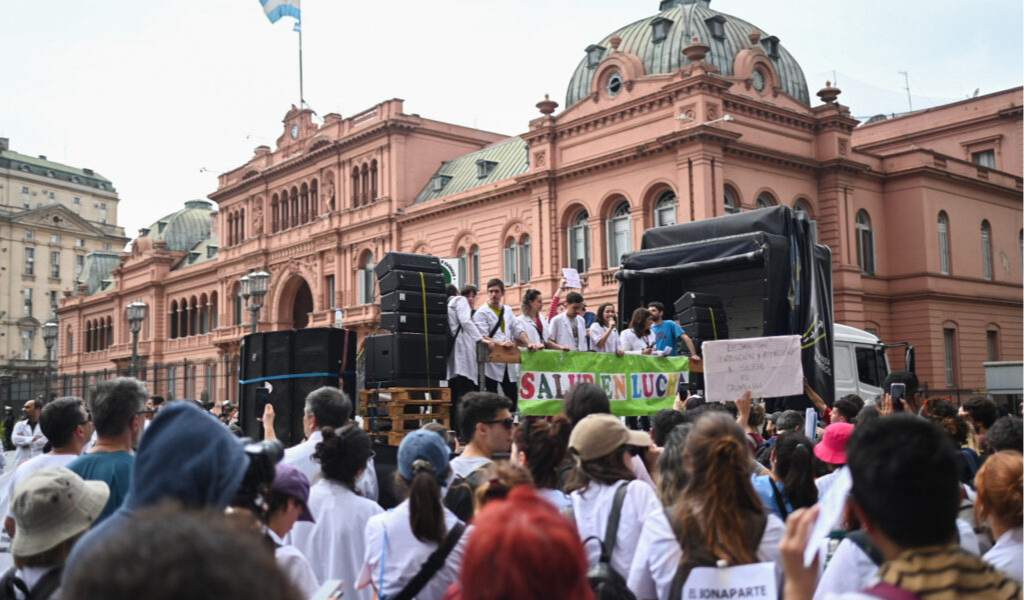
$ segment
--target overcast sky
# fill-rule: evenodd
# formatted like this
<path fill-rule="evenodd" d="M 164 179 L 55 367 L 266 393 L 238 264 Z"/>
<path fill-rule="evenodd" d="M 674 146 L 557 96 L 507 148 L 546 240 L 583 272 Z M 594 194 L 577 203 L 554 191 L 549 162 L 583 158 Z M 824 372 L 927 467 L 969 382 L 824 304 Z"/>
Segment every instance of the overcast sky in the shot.
<path fill-rule="evenodd" d="M 273 145 L 290 104 L 298 102 L 297 41 L 288 19 L 271 26 L 256 0 L 33 0 L 0 2 L 0 137 L 9 137 L 14 150 L 96 170 L 112 180 L 121 197 L 119 221 L 130 235 L 190 199 L 204 197 L 216 188 L 216 174 L 244 164 L 258 144 Z M 562 103 L 568 81 L 586 46 L 626 24 L 657 12 L 658 0 L 304 0 L 305 98 L 320 115 L 333 111 L 349 116 L 392 96 L 405 99 L 406 112 L 508 134 L 522 133 L 537 114 L 534 104 L 547 93 Z M 843 101 L 857 117 L 908 110 L 901 71 L 909 72 L 914 109 L 1022 85 L 1022 9 L 1020 0 L 898 0 L 785 0 L 713 0 L 711 8 L 743 18 L 780 39 L 803 66 L 812 96 L 836 72 Z"/>

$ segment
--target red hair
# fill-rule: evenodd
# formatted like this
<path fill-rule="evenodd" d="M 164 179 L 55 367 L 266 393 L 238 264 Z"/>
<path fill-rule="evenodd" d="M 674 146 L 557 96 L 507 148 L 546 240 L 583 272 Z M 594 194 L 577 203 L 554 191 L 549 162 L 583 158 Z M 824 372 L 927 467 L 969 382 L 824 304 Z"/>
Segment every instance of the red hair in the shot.
<path fill-rule="evenodd" d="M 473 527 L 464 557 L 460 578 L 462 600 L 532 600 L 538 598 L 556 598 L 568 600 L 594 600 L 586 576 L 588 565 L 579 536 L 574 526 L 529 486 L 516 486 L 505 499 L 489 502 L 485 508 L 474 516 Z"/>

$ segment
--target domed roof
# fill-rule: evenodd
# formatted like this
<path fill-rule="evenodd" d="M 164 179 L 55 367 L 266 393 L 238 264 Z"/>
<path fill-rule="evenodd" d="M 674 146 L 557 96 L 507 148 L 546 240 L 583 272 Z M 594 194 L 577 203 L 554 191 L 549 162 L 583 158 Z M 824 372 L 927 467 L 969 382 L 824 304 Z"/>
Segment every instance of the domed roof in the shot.
<path fill-rule="evenodd" d="M 201 242 L 210 238 L 212 229 L 213 205 L 205 200 L 191 200 L 184 203 L 184 208 L 160 219 L 147 228 L 143 228 L 141 237 L 147 237 L 154 242 L 163 241 L 169 251 L 188 251 Z"/>
<path fill-rule="evenodd" d="M 616 36 L 621 38 L 619 50 L 637 56 L 643 63 L 648 75 L 670 73 L 676 71 L 689 62 L 682 54 L 682 49 L 691 44 L 694 36 L 711 48 L 705 60 L 716 66 L 723 75 L 732 75 L 734 59 L 740 50 L 750 47 L 749 33 L 760 29 L 741 19 L 709 9 L 710 0 L 662 0 L 659 13 L 621 28 L 605 37 L 598 45 L 587 48 L 607 56 L 611 48 L 610 39 Z M 809 105 L 809 93 L 803 71 L 793 56 L 780 45 L 777 38 L 763 35 L 761 42 L 779 75 L 783 91 L 797 100 Z M 566 108 L 570 107 L 591 94 L 592 80 L 598 69 L 590 65 L 589 56 L 585 56 L 574 72 L 567 91 Z M 655 42 L 653 24 L 663 19 L 671 21 L 665 39 Z M 720 35 L 715 36 L 712 27 L 714 22 L 721 23 Z"/>

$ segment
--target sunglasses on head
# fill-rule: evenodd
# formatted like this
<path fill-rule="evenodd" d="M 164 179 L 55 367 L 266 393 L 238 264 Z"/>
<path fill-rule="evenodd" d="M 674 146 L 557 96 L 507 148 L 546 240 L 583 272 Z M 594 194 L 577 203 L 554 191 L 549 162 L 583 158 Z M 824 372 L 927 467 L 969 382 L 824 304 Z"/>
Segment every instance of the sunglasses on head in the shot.
<path fill-rule="evenodd" d="M 488 425 L 497 424 L 501 424 L 505 428 L 511 430 L 514 425 L 514 420 L 511 418 L 504 418 L 506 419 L 501 419 L 486 421 L 483 422 Z"/>

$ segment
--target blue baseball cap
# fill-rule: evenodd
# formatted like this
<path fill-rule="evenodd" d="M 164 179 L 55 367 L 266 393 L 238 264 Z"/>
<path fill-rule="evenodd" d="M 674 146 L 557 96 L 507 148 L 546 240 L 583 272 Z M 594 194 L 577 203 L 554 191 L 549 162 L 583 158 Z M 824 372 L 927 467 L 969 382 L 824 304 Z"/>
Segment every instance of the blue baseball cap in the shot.
<path fill-rule="evenodd" d="M 449 456 L 450 450 L 441 435 L 430 430 L 418 429 L 406 435 L 399 446 L 397 458 L 399 474 L 406 480 L 411 480 L 414 475 L 413 463 L 418 460 L 424 460 L 430 463 L 439 481 L 443 481 L 449 467 Z"/>

